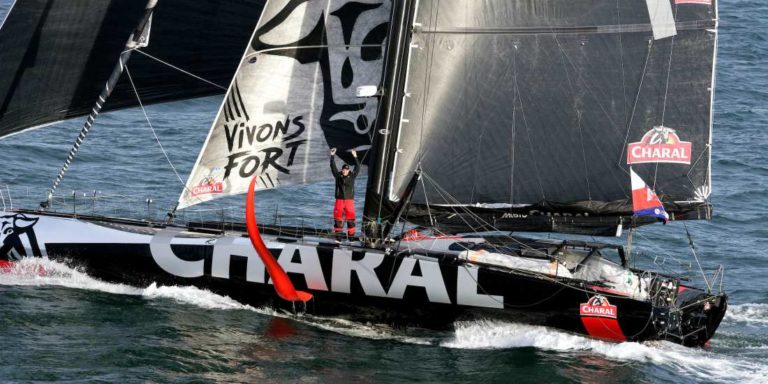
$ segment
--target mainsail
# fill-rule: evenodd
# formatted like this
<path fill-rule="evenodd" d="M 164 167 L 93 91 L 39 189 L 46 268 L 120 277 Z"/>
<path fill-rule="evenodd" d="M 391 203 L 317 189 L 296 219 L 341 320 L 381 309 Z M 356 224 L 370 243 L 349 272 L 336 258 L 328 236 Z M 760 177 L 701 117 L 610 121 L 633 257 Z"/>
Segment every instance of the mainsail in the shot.
<path fill-rule="evenodd" d="M 349 1 L 345 0 L 310 1 L 306 0 L 276 0 L 268 2 L 232 82 L 179 202 L 178 209 L 219 197 L 245 193 L 252 177 L 258 177 L 258 188 L 263 189 L 328 179 L 332 176 L 328 168 L 328 149 L 335 146 L 349 162 L 349 149 L 363 151 L 369 147 L 379 100 L 374 97 L 363 98 L 356 95 L 358 87 L 377 85 L 381 82 L 383 51 L 392 4 L 386 0 Z"/>
<path fill-rule="evenodd" d="M 14 4 L 0 30 L 0 137 L 70 118 L 88 114 L 107 80 L 129 36 L 144 13 L 145 1 L 110 0 L 18 0 Z M 264 0 L 159 0 L 154 12 L 150 45 L 141 51 L 216 84 L 226 85 L 233 75 L 245 45 L 263 8 Z M 129 65 L 144 104 L 176 100 L 222 93 L 222 89 L 197 79 L 144 55 L 134 54 Z M 103 108 L 107 110 L 137 106 L 136 95 L 124 76 Z"/>
<path fill-rule="evenodd" d="M 395 156 L 385 196 L 395 202 L 418 167 L 423 172 L 424 186 L 415 192 L 409 220 L 424 224 L 442 224 L 457 232 L 481 221 L 495 228 L 605 234 L 615 234 L 615 227 L 632 216 L 629 165 L 652 186 L 673 218 L 709 218 L 709 205 L 713 78 L 717 36 L 717 1 L 651 0 L 518 0 L 454 1 L 421 0 L 414 3 L 415 14 L 409 42 L 401 52 L 408 72 L 402 90 L 401 114 L 392 128 L 398 137 L 390 149 Z M 483 220 L 467 221 L 464 212 L 484 213 Z M 418 209 L 430 204 L 430 211 Z"/>

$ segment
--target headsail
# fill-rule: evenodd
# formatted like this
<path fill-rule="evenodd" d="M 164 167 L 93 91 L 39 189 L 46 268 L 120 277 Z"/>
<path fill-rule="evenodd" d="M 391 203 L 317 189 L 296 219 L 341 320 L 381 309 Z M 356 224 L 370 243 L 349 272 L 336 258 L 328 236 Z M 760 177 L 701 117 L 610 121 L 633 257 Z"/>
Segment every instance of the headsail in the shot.
<path fill-rule="evenodd" d="M 0 137 L 70 118 L 89 114 L 127 40 L 143 13 L 146 2 L 117 0 L 62 0 L 20 1 L 15 2 L 0 31 Z M 262 10 L 265 0 L 160 0 L 157 5 L 153 17 L 151 45 L 141 50 L 155 57 L 215 83 L 226 85 L 233 75 L 245 45 Z M 144 104 L 184 99 L 222 93 L 220 88 L 201 81 L 143 55 L 135 54 L 129 65 Z M 124 76 L 103 108 L 107 110 L 137 106 L 136 96 Z"/>
<path fill-rule="evenodd" d="M 426 185 L 413 196 L 413 202 L 432 205 L 432 214 L 449 211 L 457 230 L 468 225 L 455 214 L 466 208 L 484 212 L 483 221 L 498 228 L 613 234 L 619 216 L 632 216 L 631 193 L 627 182 L 630 164 L 656 190 L 674 219 L 708 217 L 713 81 L 717 34 L 716 0 L 692 3 L 675 0 L 526 0 L 450 1 L 422 0 L 415 3 L 416 15 L 409 48 L 401 53 L 408 58 L 406 87 L 403 91 L 402 116 L 393 130 L 398 133 L 389 194 L 393 200 L 405 187 L 419 163 Z M 420 222 L 417 214 L 408 218 Z"/>
<path fill-rule="evenodd" d="M 383 50 L 390 14 L 391 3 L 387 0 L 350 1 L 346 0 L 275 0 L 268 2 L 203 148 L 180 199 L 178 208 L 182 208 L 218 197 L 244 193 L 252 177 L 259 176 L 259 188 L 270 188 L 331 178 L 328 168 L 328 148 L 338 147 L 340 153 L 353 149 L 363 150 L 369 147 L 378 104 L 377 98 L 356 97 L 358 86 L 378 85 L 381 81 Z"/>

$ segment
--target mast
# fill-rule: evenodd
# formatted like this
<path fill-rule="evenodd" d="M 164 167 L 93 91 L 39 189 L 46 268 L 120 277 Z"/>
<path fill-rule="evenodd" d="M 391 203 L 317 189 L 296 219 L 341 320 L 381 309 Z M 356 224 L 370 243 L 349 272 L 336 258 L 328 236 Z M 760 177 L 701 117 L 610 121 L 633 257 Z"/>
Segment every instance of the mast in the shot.
<path fill-rule="evenodd" d="M 385 54 L 385 62 L 383 78 L 383 91 L 377 121 L 383 122 L 374 136 L 374 141 L 372 147 L 372 158 L 366 190 L 363 225 L 365 236 L 372 241 L 382 238 L 383 218 L 390 216 L 394 209 L 386 195 L 387 182 L 386 177 L 392 165 L 392 152 L 397 142 L 398 131 L 394 129 L 400 125 L 396 117 L 400 115 L 403 94 L 401 90 L 405 77 L 407 49 L 406 45 L 409 38 L 409 27 L 412 23 L 415 8 L 412 0 L 393 1 L 392 18 L 388 34 L 389 38 Z"/>
<path fill-rule="evenodd" d="M 133 33 L 129 37 L 124 49 L 104 88 L 99 95 L 97 100 L 69 153 L 47 196 L 47 200 L 41 204 L 42 209 L 48 207 L 55 191 L 58 187 L 70 165 L 77 153 L 86 136 L 92 127 L 93 123 L 117 84 L 134 49 L 144 47 L 148 45 L 149 35 L 151 24 L 151 17 L 158 0 L 148 0 L 144 14 Z"/>

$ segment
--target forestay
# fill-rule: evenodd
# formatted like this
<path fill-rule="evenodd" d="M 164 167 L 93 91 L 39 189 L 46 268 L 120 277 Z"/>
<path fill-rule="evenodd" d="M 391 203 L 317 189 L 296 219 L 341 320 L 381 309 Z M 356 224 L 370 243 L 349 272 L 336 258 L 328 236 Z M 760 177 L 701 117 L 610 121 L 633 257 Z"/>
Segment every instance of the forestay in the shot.
<path fill-rule="evenodd" d="M 408 68 L 390 196 L 399 196 L 419 163 L 425 176 L 424 188 L 413 195 L 413 202 L 420 203 L 503 207 L 523 220 L 533 215 L 631 216 L 629 164 L 655 189 L 671 214 L 680 214 L 705 206 L 709 197 L 713 82 L 717 19 L 715 1 L 658 0 L 521 0 L 451 1 L 423 0 L 416 2 L 416 16 L 408 56 Z M 548 220 L 543 228 L 558 230 Z"/>
<path fill-rule="evenodd" d="M 377 109 L 378 99 L 355 97 L 359 86 L 378 85 L 381 81 L 383 52 L 391 6 L 389 1 L 376 0 L 358 1 L 329 0 L 325 1 L 291 0 L 276 0 L 268 2 L 213 125 L 179 202 L 181 208 L 219 197 L 244 193 L 252 177 L 257 176 L 259 189 L 271 188 L 332 178 L 328 166 L 328 148 L 338 147 L 341 155 L 350 161 L 348 149 L 363 151 L 370 146 L 370 136 Z"/>

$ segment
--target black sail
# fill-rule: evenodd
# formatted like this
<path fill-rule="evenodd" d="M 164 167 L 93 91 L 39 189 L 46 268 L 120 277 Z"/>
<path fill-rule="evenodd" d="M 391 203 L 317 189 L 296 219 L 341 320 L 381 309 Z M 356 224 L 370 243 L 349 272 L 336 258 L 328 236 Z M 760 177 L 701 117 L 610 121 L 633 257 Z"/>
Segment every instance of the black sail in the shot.
<path fill-rule="evenodd" d="M 17 0 L 0 30 L 0 137 L 70 118 L 88 114 L 111 72 L 128 38 L 143 14 L 146 2 L 131 0 Z M 237 67 L 241 54 L 262 11 L 265 0 L 159 0 L 154 12 L 149 46 L 142 50 L 155 57 L 226 88 Z M 129 66 L 144 104 L 183 99 L 223 93 L 223 89 L 199 80 L 141 54 L 134 54 Z M 124 76 L 105 105 L 106 110 L 138 106 L 133 89 Z"/>
<path fill-rule="evenodd" d="M 398 134 L 388 193 L 392 201 L 401 194 L 418 166 L 424 174 L 423 187 L 412 196 L 415 204 L 430 204 L 432 215 L 446 210 L 445 225 L 456 231 L 473 225 L 456 214 L 471 210 L 481 214 L 487 227 L 600 234 L 615 233 L 616 224 L 632 215 L 630 166 L 654 189 L 674 219 L 709 218 L 709 205 L 713 78 L 717 36 L 717 2 L 681 0 L 483 0 L 420 0 L 416 6 L 409 47 L 401 53 L 407 58 L 407 74 L 402 93 L 401 115 L 392 130 Z M 426 223 L 426 210 L 411 209 L 410 220 Z"/>

